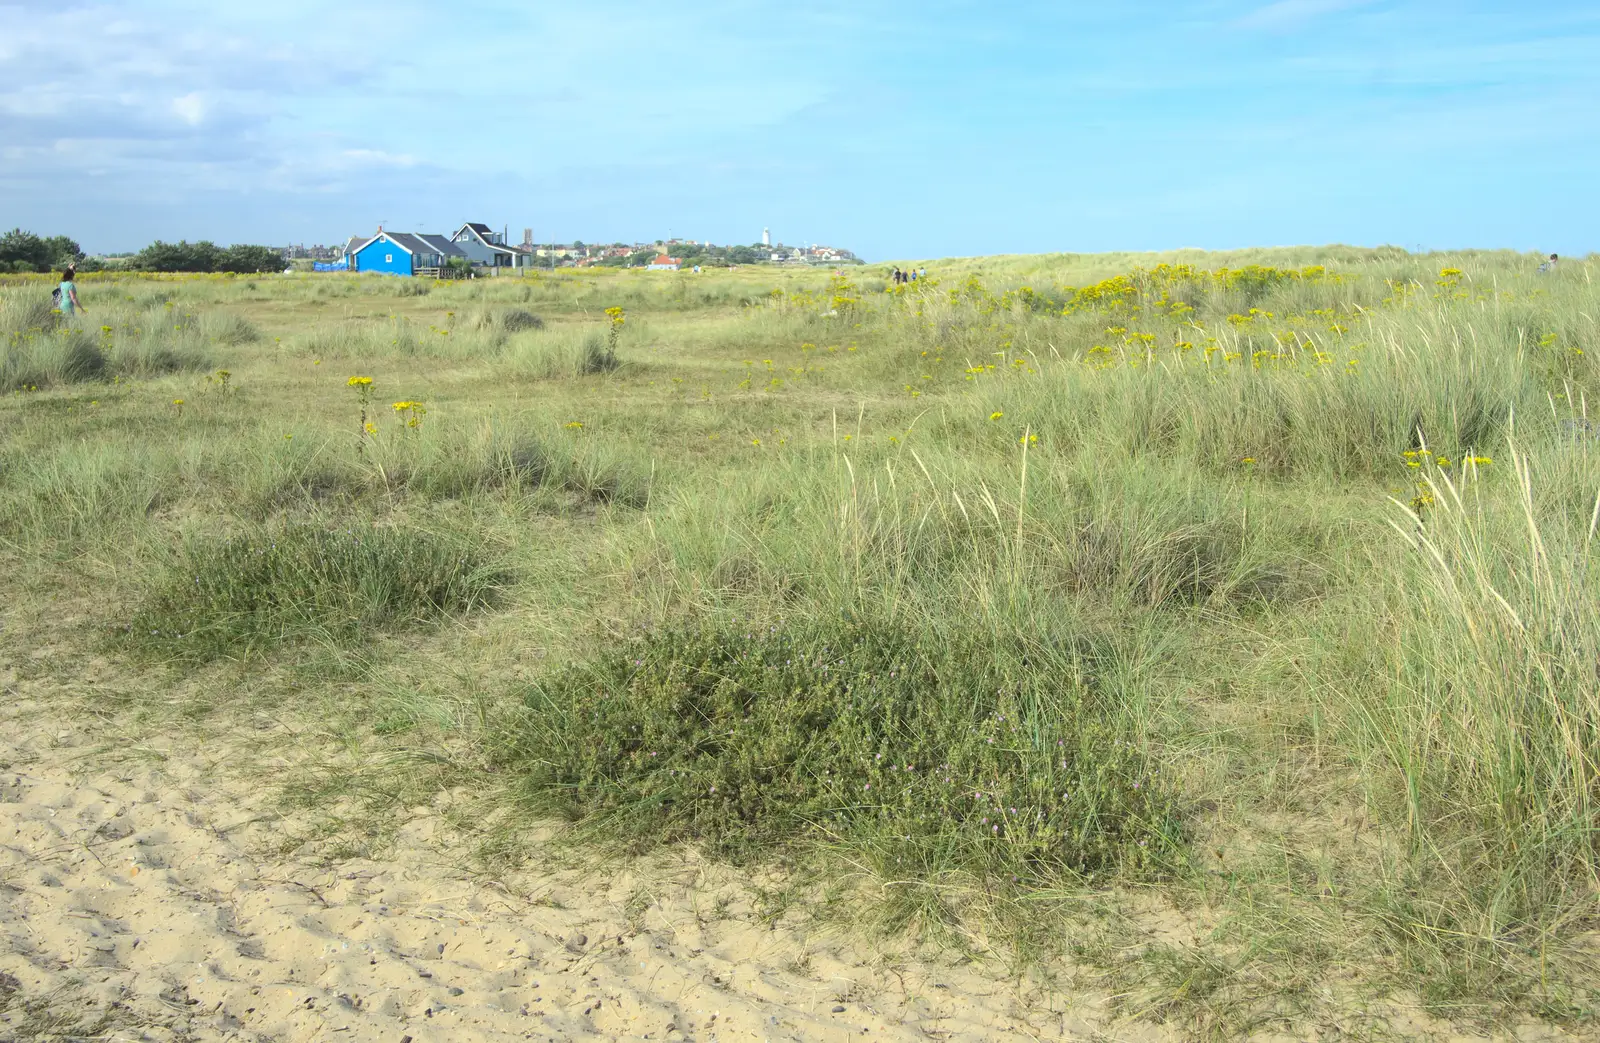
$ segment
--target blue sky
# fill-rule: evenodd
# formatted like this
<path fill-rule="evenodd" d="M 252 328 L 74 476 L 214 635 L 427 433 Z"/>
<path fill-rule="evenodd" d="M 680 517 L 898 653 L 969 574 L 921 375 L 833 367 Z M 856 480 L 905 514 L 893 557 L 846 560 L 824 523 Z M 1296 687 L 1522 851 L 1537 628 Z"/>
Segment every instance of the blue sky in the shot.
<path fill-rule="evenodd" d="M 813 0 L 809 4 L 655 0 L 341 0 L 121 0 L 0 0 L 0 226 L 75 236 L 88 250 L 132 250 L 156 238 L 251 242 L 331 242 L 376 228 L 438 231 L 475 219 L 546 239 L 604 241 L 670 236 L 752 243 L 768 225 L 779 240 L 849 246 L 872 260 L 995 253 L 1330 243 L 1503 247 L 1577 254 L 1600 249 L 1600 6 L 1589 0 L 1276 0 L 960 3 L 953 0 Z"/>

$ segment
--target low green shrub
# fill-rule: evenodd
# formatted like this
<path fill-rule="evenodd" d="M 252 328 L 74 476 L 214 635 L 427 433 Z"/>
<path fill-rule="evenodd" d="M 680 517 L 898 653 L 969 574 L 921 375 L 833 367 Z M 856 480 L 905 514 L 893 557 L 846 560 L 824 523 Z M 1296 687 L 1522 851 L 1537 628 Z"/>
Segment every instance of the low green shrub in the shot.
<path fill-rule="evenodd" d="M 171 658 L 198 660 L 240 655 L 311 637 L 349 644 L 376 629 L 414 625 L 487 603 L 503 576 L 483 554 L 462 540 L 424 530 L 357 525 L 335 530 L 300 523 L 276 529 L 263 528 L 225 540 L 186 542 L 118 634 L 124 646 Z"/>
<path fill-rule="evenodd" d="M 1182 841 L 1174 800 L 1147 751 L 1074 665 L 1071 655 L 993 638 L 918 633 L 873 623 L 763 624 L 734 621 L 651 631 L 533 685 L 508 759 L 525 777 L 530 800 L 642 847 L 676 841 L 703 842 L 720 855 L 737 858 L 805 839 L 842 839 L 889 853 L 896 869 L 928 880 L 953 871 L 974 872 L 1002 887 L 1114 870 L 1140 872 L 1159 868 Z"/>
<path fill-rule="evenodd" d="M 612 343 L 596 333 L 586 337 L 583 344 L 583 353 L 578 368 L 579 374 L 590 375 L 615 371 L 621 364 Z"/>
<path fill-rule="evenodd" d="M 258 342 L 263 339 L 263 335 L 253 323 L 241 316 L 228 313 L 215 312 L 202 315 L 200 319 L 200 330 L 205 339 L 211 342 L 234 346 Z"/>
<path fill-rule="evenodd" d="M 544 328 L 544 321 L 538 316 L 523 309 L 514 309 L 502 313 L 500 317 L 501 326 L 508 332 L 513 333 L 529 330 L 540 330 Z"/>

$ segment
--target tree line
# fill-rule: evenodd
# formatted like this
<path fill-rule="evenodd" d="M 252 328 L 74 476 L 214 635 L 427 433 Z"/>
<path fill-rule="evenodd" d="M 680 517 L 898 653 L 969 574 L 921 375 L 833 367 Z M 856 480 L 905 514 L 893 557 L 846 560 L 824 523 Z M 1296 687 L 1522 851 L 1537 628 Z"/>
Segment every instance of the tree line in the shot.
<path fill-rule="evenodd" d="M 158 240 L 134 254 L 112 262 L 117 269 L 158 272 L 227 273 L 253 274 L 282 270 L 285 263 L 279 250 L 267 246 L 238 244 L 222 248 L 209 241 L 169 243 Z M 74 264 L 79 272 L 97 271 L 110 266 L 98 259 L 86 257 L 77 242 L 66 236 L 43 237 L 16 227 L 0 237 L 0 273 L 49 272 Z"/>

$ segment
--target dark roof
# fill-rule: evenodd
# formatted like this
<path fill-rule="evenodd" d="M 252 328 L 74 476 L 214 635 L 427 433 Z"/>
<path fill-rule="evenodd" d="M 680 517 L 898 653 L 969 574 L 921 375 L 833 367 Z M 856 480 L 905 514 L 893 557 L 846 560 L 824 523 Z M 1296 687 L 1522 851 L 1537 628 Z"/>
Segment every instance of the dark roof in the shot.
<path fill-rule="evenodd" d="M 411 254 L 433 252 L 430 247 L 413 234 L 407 233 L 385 232 L 388 240 Z"/>
<path fill-rule="evenodd" d="M 466 257 L 465 253 L 447 236 L 432 234 L 420 234 L 415 237 L 424 242 L 431 251 L 447 257 Z"/>
<path fill-rule="evenodd" d="M 485 224 L 481 223 L 468 222 L 467 226 L 482 235 L 488 235 L 492 233 L 492 229 Z"/>
<path fill-rule="evenodd" d="M 394 232 L 388 230 L 367 238 L 361 245 L 361 249 L 377 240 L 381 234 L 405 251 L 414 255 L 420 253 L 432 253 L 447 257 L 465 257 L 464 253 L 446 237 L 437 235 Z"/>

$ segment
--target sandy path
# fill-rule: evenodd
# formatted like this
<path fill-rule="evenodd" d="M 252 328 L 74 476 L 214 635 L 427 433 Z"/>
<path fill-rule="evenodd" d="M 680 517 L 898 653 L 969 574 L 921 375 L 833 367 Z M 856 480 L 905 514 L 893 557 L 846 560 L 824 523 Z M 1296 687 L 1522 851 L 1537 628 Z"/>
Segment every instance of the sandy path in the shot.
<path fill-rule="evenodd" d="M 423 808 L 406 823 L 385 861 L 347 861 L 332 869 L 264 854 L 284 827 L 192 757 L 170 756 L 156 769 L 106 769 L 74 731 L 19 723 L 49 718 L 42 707 L 11 706 L 0 724 L 0 1026 L 0 1039 L 37 1039 L 51 1023 L 78 1036 L 112 1039 L 459 1041 L 618 1039 L 681 1040 L 987 1040 L 1168 1038 L 1151 1027 L 1125 1025 L 1104 1034 L 1105 1012 L 1041 997 L 1042 1009 L 1022 1010 L 1013 988 L 978 970 L 876 961 L 838 937 L 820 940 L 797 929 L 763 927 L 735 905 L 710 916 L 706 873 L 687 865 L 676 879 L 651 875 L 649 908 L 631 921 L 622 908 L 644 878 L 628 875 L 531 887 L 532 899 L 455 872 L 441 849 L 441 816 Z"/>

